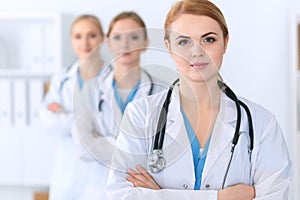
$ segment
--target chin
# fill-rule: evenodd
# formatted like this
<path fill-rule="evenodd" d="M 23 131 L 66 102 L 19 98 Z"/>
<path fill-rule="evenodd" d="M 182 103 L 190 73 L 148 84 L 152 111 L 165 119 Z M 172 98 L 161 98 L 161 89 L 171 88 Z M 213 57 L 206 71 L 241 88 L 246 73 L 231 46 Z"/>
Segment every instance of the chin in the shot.
<path fill-rule="evenodd" d="M 181 76 L 182 77 L 188 81 L 198 83 L 204 83 L 209 81 L 214 77 L 216 76 L 211 74 L 210 75 L 203 73 L 198 72 L 200 73 L 191 72 L 193 73 L 189 73 Z"/>

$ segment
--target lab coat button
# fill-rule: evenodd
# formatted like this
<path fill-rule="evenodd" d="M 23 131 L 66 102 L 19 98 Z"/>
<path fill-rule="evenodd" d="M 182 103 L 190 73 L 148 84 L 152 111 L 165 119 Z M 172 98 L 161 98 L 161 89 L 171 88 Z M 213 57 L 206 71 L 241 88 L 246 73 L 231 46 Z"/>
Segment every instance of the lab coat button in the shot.
<path fill-rule="evenodd" d="M 183 188 L 186 189 L 188 188 L 188 185 L 187 184 L 183 184 Z"/>
<path fill-rule="evenodd" d="M 208 188 L 211 186 L 208 184 L 206 184 L 205 187 Z"/>

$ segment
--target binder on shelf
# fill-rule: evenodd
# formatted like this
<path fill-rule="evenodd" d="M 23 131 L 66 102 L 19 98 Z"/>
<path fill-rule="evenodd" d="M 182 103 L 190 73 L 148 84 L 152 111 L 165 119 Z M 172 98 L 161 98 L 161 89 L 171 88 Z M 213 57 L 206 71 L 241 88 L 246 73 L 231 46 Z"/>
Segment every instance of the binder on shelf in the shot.
<path fill-rule="evenodd" d="M 28 118 L 28 113 L 27 109 L 28 105 L 27 99 L 28 100 L 26 93 L 27 95 L 27 90 L 26 83 L 25 79 L 14 79 L 13 84 L 13 100 L 12 98 L 13 105 L 12 110 L 13 108 L 13 121 L 12 119 L 13 126 L 19 127 L 21 126 L 25 126 L 29 123 Z"/>
<path fill-rule="evenodd" d="M 44 86 L 43 80 L 39 79 L 33 79 L 28 81 L 28 100 L 29 118 L 29 122 L 30 126 L 37 126 L 39 125 L 39 121 L 41 104 L 43 98 Z"/>
<path fill-rule="evenodd" d="M 12 121 L 12 114 L 11 116 L 12 109 L 11 111 L 12 106 L 11 101 L 12 103 L 11 85 L 11 81 L 8 79 L 4 78 L 0 78 L 0 90 L 2 94 L 1 93 L 0 104 L 0 126 L 1 128 L 8 127 L 11 125 Z"/>
<path fill-rule="evenodd" d="M 30 24 L 27 29 L 28 29 L 28 35 L 25 36 L 27 37 L 22 39 L 29 39 L 26 41 L 24 41 L 25 47 L 24 45 L 23 50 L 25 50 L 26 46 L 30 46 L 30 49 L 27 51 L 23 51 L 27 58 L 29 58 L 28 65 L 29 68 L 32 69 L 41 69 L 44 63 L 44 54 L 45 50 L 43 47 L 42 37 L 43 33 L 43 29 L 42 24 Z"/>

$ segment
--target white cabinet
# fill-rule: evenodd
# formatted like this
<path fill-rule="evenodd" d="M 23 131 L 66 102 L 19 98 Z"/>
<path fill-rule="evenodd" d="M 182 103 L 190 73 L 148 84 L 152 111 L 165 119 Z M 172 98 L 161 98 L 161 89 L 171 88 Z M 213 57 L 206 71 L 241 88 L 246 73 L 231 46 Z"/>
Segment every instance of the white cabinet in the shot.
<path fill-rule="evenodd" d="M 55 73 L 62 68 L 66 67 L 74 61 L 74 57 L 69 38 L 70 31 L 70 27 L 73 17 L 69 15 L 57 14 L 16 14 L 10 13 L 6 14 L 0 13 L 0 89 L 1 93 L 0 104 L 0 158 L 1 162 L 0 167 L 0 186 L 24 186 L 28 187 L 37 186 L 42 186 L 47 187 L 52 170 L 55 148 L 55 139 L 43 133 L 39 120 L 39 111 L 44 93 L 44 83 Z"/>
<path fill-rule="evenodd" d="M 1 55 L 0 64 L 0 68 L 33 70 L 46 71 L 54 71 L 61 67 L 69 65 L 73 61 L 74 56 L 70 47 L 70 38 L 69 40 L 70 25 L 72 20 L 72 16 L 59 14 L 10 14 L 12 13 L 5 14 L 1 13 L 0 16 L 0 51 Z"/>

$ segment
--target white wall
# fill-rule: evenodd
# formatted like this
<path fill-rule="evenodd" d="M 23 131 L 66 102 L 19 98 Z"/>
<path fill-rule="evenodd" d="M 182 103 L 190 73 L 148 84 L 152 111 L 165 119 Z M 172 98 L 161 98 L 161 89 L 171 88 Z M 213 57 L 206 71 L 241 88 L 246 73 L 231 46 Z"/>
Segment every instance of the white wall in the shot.
<path fill-rule="evenodd" d="M 300 1 L 296 0 L 270 0 L 236 1 L 214 0 L 215 3 L 220 6 L 227 20 L 230 30 L 230 41 L 222 72 L 225 79 L 237 93 L 250 99 L 262 105 L 275 114 L 285 134 L 288 143 L 292 145 L 292 138 L 290 101 L 290 67 L 292 67 L 290 63 L 290 26 L 289 22 L 291 9 L 300 12 Z M 8 1 L 0 1 L 0 12 L 64 12 L 77 14 L 86 12 L 95 14 L 99 16 L 106 30 L 109 22 L 114 15 L 123 10 L 135 10 L 144 18 L 148 26 L 154 28 L 162 28 L 164 18 L 167 11 L 175 0 L 154 0 L 150 1 L 134 0 L 127 1 L 121 0 L 88 0 L 84 1 L 76 0 L 51 0 L 46 1 L 36 0 L 10 0 Z M 161 61 L 157 59 L 157 64 Z M 171 64 L 167 60 L 166 64 Z"/>
<path fill-rule="evenodd" d="M 239 94 L 244 96 L 261 104 L 272 111 L 277 117 L 282 127 L 286 134 L 290 133 L 289 124 L 290 118 L 288 109 L 289 101 L 288 95 L 290 58 L 289 41 L 290 31 L 289 22 L 289 12 L 298 7 L 300 12 L 300 1 L 292 0 L 285 1 L 281 0 L 266 0 L 264 1 L 256 0 L 248 2 L 240 1 L 213 0 L 222 9 L 227 21 L 230 31 L 230 41 L 228 50 L 223 67 L 222 72 L 225 79 Z M 155 28 L 162 28 L 164 19 L 167 11 L 175 1 L 173 0 L 154 0 L 150 1 L 134 0 L 127 1 L 121 0 L 89 0 L 85 1 L 75 0 L 64 0 L 66 1 L 54 0 L 49 1 L 31 0 L 24 1 L 18 0 L 0 1 L 0 12 L 65 12 L 73 14 L 86 13 L 86 12 L 95 14 L 100 17 L 106 31 L 109 23 L 109 22 L 114 15 L 123 10 L 135 10 L 144 18 L 148 27 Z"/>

